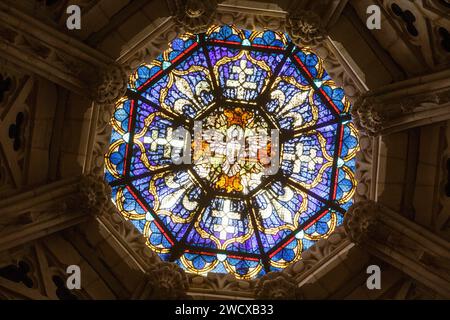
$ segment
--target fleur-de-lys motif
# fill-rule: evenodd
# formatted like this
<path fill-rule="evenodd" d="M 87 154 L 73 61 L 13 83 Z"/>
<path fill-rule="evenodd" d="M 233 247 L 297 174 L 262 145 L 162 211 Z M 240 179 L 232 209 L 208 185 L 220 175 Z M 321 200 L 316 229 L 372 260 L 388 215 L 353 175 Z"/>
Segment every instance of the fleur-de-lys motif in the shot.
<path fill-rule="evenodd" d="M 380 209 L 379 205 L 375 202 L 371 200 L 354 203 L 349 209 L 346 213 L 344 217 L 344 227 L 346 231 L 347 235 L 351 241 L 357 244 L 361 244 L 365 243 L 368 239 L 372 237 L 376 234 L 379 224 L 378 218 Z"/>
<path fill-rule="evenodd" d="M 177 264 L 170 262 L 159 262 L 150 267 L 150 269 L 147 273 L 147 284 L 141 299 L 171 300 L 182 299 L 187 299 L 186 291 L 189 287 L 188 279 L 184 271 Z"/>
<path fill-rule="evenodd" d="M 300 45 L 316 45 L 325 39 L 325 31 L 321 24 L 321 20 L 319 16 L 314 12 L 309 10 L 297 10 L 287 16 L 286 22 L 285 26 L 286 30 L 295 42 Z"/>
<path fill-rule="evenodd" d="M 300 299 L 302 298 L 296 285 L 294 278 L 286 273 L 278 272 L 269 272 L 260 279 L 257 283 L 255 289 L 255 298 L 263 300 L 289 300 Z"/>

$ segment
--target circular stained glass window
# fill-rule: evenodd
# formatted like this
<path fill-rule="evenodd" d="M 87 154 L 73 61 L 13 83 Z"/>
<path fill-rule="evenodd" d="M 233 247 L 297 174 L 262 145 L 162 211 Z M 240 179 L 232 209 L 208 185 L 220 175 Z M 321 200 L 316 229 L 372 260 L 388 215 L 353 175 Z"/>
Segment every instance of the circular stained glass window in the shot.
<path fill-rule="evenodd" d="M 249 31 L 230 26 L 213 26 L 204 34 L 185 34 L 173 40 L 167 49 L 151 63 L 140 66 L 131 76 L 126 97 L 118 102 L 111 124 L 113 128 L 109 151 L 105 157 L 106 179 L 113 189 L 112 199 L 120 212 L 148 239 L 147 243 L 163 260 L 175 262 L 189 272 L 203 274 L 210 272 L 230 273 L 243 280 L 258 277 L 270 271 L 279 271 L 300 258 L 302 252 L 319 240 L 327 237 L 343 221 L 343 215 L 351 204 L 356 185 L 354 174 L 358 143 L 357 132 L 351 120 L 349 102 L 324 69 L 322 60 L 307 47 L 295 47 L 286 34 L 270 31 Z"/>

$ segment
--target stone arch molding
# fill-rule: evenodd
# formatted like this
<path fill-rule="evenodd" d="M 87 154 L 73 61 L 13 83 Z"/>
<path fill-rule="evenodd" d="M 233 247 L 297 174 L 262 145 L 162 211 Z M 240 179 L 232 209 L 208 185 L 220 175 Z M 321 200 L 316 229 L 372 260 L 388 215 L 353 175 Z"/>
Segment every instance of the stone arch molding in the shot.
<path fill-rule="evenodd" d="M 187 31 L 194 32 L 204 32 L 211 24 L 234 24 L 242 28 L 261 30 L 265 28 L 287 32 L 298 46 L 309 45 L 325 62 L 325 68 L 337 85 L 343 87 L 347 96 L 352 102 L 367 89 L 336 44 L 327 33 L 325 26 L 328 22 L 321 20 L 321 7 L 306 10 L 299 8 L 289 13 L 276 6 L 247 1 L 244 7 L 237 4 L 219 4 L 215 1 L 189 0 L 170 0 L 172 16 L 156 19 L 145 34 L 138 39 L 133 39 L 112 66 L 104 73 L 103 82 L 96 87 L 96 96 L 94 112 L 94 136 L 90 147 L 91 153 L 85 172 L 92 179 L 103 182 L 103 160 L 108 148 L 111 132 L 109 121 L 114 109 L 115 101 L 125 93 L 128 74 L 142 63 L 149 62 L 167 48 L 167 44 L 178 35 Z M 216 294 L 242 297 L 300 299 L 301 295 L 295 289 L 301 281 L 338 252 L 352 245 L 341 225 L 328 239 L 322 240 L 302 254 L 301 259 L 280 273 L 271 273 L 258 280 L 238 280 L 230 275 L 211 274 L 204 276 L 180 273 L 180 270 L 164 267 L 164 273 L 167 279 L 179 279 L 179 273 L 186 277 L 189 284 L 182 289 L 195 294 Z M 134 227 L 122 218 L 113 205 L 104 206 L 108 211 L 99 212 L 94 216 L 111 229 L 111 232 L 126 239 L 124 243 L 131 255 L 142 254 L 145 258 L 140 260 L 141 270 L 151 270 L 150 274 L 157 274 L 156 270 L 161 263 L 160 258 L 145 245 L 145 240 L 137 230 L 131 231 Z M 375 172 L 371 169 L 375 166 L 374 156 L 377 145 L 377 139 L 360 132 L 360 140 L 361 150 L 357 156 L 356 175 L 358 186 L 355 196 L 356 201 L 374 199 Z M 178 291 L 174 297 L 181 296 Z M 100 188 L 104 192 L 109 188 Z M 175 283 L 168 285 L 176 287 Z M 335 0 L 329 2 L 340 2 Z"/>

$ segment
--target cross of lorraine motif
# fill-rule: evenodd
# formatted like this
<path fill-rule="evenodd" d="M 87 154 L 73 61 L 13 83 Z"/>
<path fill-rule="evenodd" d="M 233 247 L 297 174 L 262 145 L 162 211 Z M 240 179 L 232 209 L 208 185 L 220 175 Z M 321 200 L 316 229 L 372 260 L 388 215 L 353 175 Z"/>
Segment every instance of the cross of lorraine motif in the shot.
<path fill-rule="evenodd" d="M 231 88 L 237 88 L 237 99 L 243 99 L 245 98 L 244 94 L 246 89 L 251 90 L 255 90 L 257 87 L 255 82 L 247 81 L 247 76 L 253 75 L 255 70 L 254 68 L 247 68 L 247 60 L 240 60 L 240 66 L 232 66 L 232 73 L 238 75 L 238 80 L 233 80 L 231 79 L 227 80 L 226 85 Z"/>
<path fill-rule="evenodd" d="M 144 139 L 144 143 L 146 144 L 150 144 L 150 150 L 152 151 L 156 151 L 158 145 L 163 145 L 164 147 L 164 156 L 166 157 L 170 157 L 171 153 L 171 146 L 170 142 L 172 139 L 172 128 L 168 127 L 170 128 L 167 128 L 167 134 L 165 138 L 158 137 L 159 131 L 155 129 L 154 128 L 151 132 L 151 136 L 145 136 Z"/>
<path fill-rule="evenodd" d="M 321 164 L 323 163 L 323 159 L 321 157 L 317 157 L 317 150 L 315 149 L 310 149 L 308 155 L 304 154 L 303 145 L 304 144 L 299 143 L 296 148 L 296 151 L 294 155 L 290 154 L 286 155 L 286 159 L 290 160 L 294 160 L 294 164 L 293 173 L 299 173 L 301 169 L 301 165 L 302 163 L 306 163 L 308 170 L 309 171 L 313 171 L 315 168 L 316 164 Z"/>
<path fill-rule="evenodd" d="M 214 224 L 214 231 L 219 232 L 219 237 L 222 241 L 227 239 L 227 234 L 234 234 L 235 228 L 233 225 L 229 225 L 232 220 L 239 220 L 241 215 L 237 212 L 233 212 L 231 206 L 231 200 L 227 199 L 224 199 L 223 206 L 222 210 L 212 210 L 212 216 L 220 219 L 220 224 Z"/>

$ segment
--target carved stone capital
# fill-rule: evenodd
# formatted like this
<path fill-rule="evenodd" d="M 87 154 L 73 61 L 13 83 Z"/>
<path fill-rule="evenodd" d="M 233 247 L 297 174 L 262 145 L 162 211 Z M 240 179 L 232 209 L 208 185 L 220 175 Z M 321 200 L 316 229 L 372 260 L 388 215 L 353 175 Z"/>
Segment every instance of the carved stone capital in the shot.
<path fill-rule="evenodd" d="M 212 292 L 233 292 L 234 294 L 238 293 L 253 294 L 254 289 L 256 281 L 255 280 L 237 279 L 234 275 L 230 274 L 208 273 L 207 276 L 198 275 L 192 274 L 188 274 L 190 289 L 196 289 L 209 290 Z"/>
<path fill-rule="evenodd" d="M 189 287 L 188 279 L 183 269 L 180 268 L 177 264 L 170 262 L 160 262 L 150 267 L 150 270 L 146 273 L 147 283 L 143 293 L 140 298 L 144 299 L 169 300 L 182 299 L 186 299 L 187 297 L 186 292 Z"/>
<path fill-rule="evenodd" d="M 105 182 L 101 176 L 91 175 L 83 175 L 80 180 L 78 193 L 74 196 L 70 198 L 67 204 L 68 209 L 79 210 L 87 214 L 97 215 L 101 215 L 114 205 L 111 202 L 111 187 Z"/>
<path fill-rule="evenodd" d="M 361 244 L 365 243 L 368 239 L 372 237 L 376 234 L 379 224 L 379 214 L 380 208 L 378 204 L 371 200 L 354 203 L 349 209 L 346 213 L 344 217 L 344 227 L 348 237 L 353 242 L 357 244 Z"/>
<path fill-rule="evenodd" d="M 286 30 L 292 38 L 294 42 L 300 45 L 305 45 L 309 46 L 318 44 L 325 39 L 326 32 L 322 26 L 320 17 L 314 12 L 309 10 L 298 10 L 291 13 L 289 13 L 287 17 L 285 26 Z"/>
<path fill-rule="evenodd" d="M 301 299 L 298 288 L 293 277 L 285 273 L 279 272 L 270 272 L 265 275 L 257 282 L 255 290 L 255 298 L 263 300 L 288 300 Z"/>
<path fill-rule="evenodd" d="M 383 127 L 383 123 L 384 119 L 383 115 L 377 110 L 377 103 L 374 98 L 370 98 L 364 95 L 360 95 L 354 104 L 351 112 L 353 120 L 357 128 L 365 133 L 370 136 L 375 136 L 379 135 Z"/>
<path fill-rule="evenodd" d="M 382 134 L 386 134 L 402 130 L 448 119 L 449 113 L 450 90 L 444 89 L 428 92 L 413 93 L 423 89 L 417 86 L 407 90 L 403 88 L 391 90 L 385 87 L 384 92 L 368 92 L 358 97 L 354 104 L 351 112 L 354 122 L 358 129 L 373 137 Z"/>
<path fill-rule="evenodd" d="M 181 25 L 185 30 L 190 32 L 195 33 L 205 32 L 209 26 L 213 21 L 216 12 L 217 6 L 217 1 L 215 0 L 206 1 L 202 0 L 173 0 L 173 7 L 172 12 L 177 23 Z"/>
<path fill-rule="evenodd" d="M 112 64 L 100 72 L 99 79 L 93 89 L 92 96 L 95 102 L 101 105 L 109 105 L 113 104 L 126 94 L 128 77 L 124 69 L 121 65 L 117 64 Z"/>

